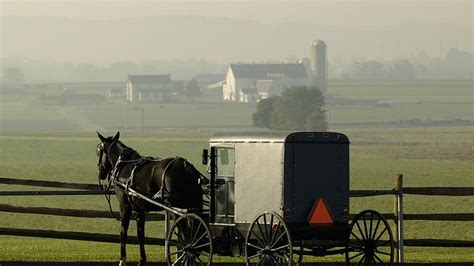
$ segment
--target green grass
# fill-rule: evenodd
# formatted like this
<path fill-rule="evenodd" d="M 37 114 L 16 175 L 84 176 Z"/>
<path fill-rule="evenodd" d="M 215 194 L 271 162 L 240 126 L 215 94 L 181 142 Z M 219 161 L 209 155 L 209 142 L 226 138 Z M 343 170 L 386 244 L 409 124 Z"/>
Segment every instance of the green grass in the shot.
<path fill-rule="evenodd" d="M 251 115 L 255 110 L 255 105 L 219 103 L 142 104 L 134 105 L 117 101 L 107 104 L 66 106 L 41 104 L 37 99 L 38 91 L 33 94 L 0 99 L 0 175 L 7 177 L 89 183 L 96 183 L 96 159 L 95 150 L 98 140 L 94 132 L 80 132 L 84 127 L 99 126 L 107 129 L 110 136 L 118 129 L 122 130 L 122 141 L 143 154 L 162 157 L 175 156 L 186 157 L 204 172 L 204 168 L 199 164 L 201 150 L 207 147 L 207 140 L 211 134 L 209 128 L 239 131 L 251 129 Z M 332 125 L 331 130 L 346 133 L 351 141 L 351 189 L 393 189 L 395 174 L 404 173 L 404 186 L 474 186 L 474 127 L 388 128 L 339 128 Z M 377 87 L 331 87 L 332 96 L 362 100 L 418 100 L 419 104 L 396 104 L 384 107 L 331 107 L 328 113 L 331 123 L 379 123 L 412 119 L 432 120 L 473 119 L 473 100 L 472 87 L 398 87 L 386 85 Z M 80 241 L 0 236 L 0 261 L 119 261 L 119 244 L 109 244 Z M 119 223 L 112 219 L 94 219 L 1 213 L 0 227 L 89 232 L 96 233 L 119 234 Z M 405 238 L 425 238 L 474 240 L 474 222 L 405 221 Z M 100 196 L 77 196 L 73 197 L 43 196 L 39 197 L 0 197 L 0 203 L 23 206 L 109 210 L 105 199 Z M 445 213 L 472 212 L 474 197 L 431 197 L 405 195 L 405 213 Z M 455 248 L 407 248 L 405 257 L 407 262 L 459 262 L 474 261 L 473 249 Z M 392 212 L 394 199 L 390 196 L 351 199 L 351 213 L 356 213 L 364 209 L 374 209 L 384 213 Z M 161 222 L 148 222 L 146 235 L 154 237 L 163 237 L 163 227 Z M 163 247 L 147 246 L 149 261 L 163 261 Z M 156 127 L 188 127 L 200 126 L 203 130 L 166 133 Z M 133 131 L 141 127 L 141 108 L 145 109 L 145 123 L 148 133 L 132 133 L 125 131 L 126 127 Z M 128 249 L 130 261 L 138 261 L 138 247 L 132 244 Z M 43 189 L 29 187 L 0 185 L 1 190 Z M 344 260 L 340 255 L 314 259 L 318 261 Z M 46 93 L 57 96 L 61 91 L 51 89 Z M 132 222 L 130 235 L 135 235 L 135 227 Z M 224 257 L 215 261 L 236 260 Z"/>
<path fill-rule="evenodd" d="M 393 187 L 394 175 L 404 173 L 405 186 L 474 186 L 472 158 L 473 136 L 472 127 L 462 128 L 383 129 L 376 130 L 362 129 L 333 129 L 347 134 L 351 140 L 351 189 L 389 189 Z M 2 176 L 75 182 L 95 183 L 96 160 L 95 149 L 98 139 L 94 133 L 33 133 L 15 134 L 0 135 L 0 168 Z M 118 261 L 119 245 L 89 242 L 2 236 L 0 240 L 0 261 L 14 260 L 33 261 Z M 208 134 L 140 134 L 122 133 L 122 140 L 145 155 L 156 155 L 161 157 L 181 155 L 187 158 L 203 171 L 199 163 L 201 149 L 207 146 Z M 112 219 L 93 219 L 1 213 L 0 227 L 6 227 L 119 234 L 119 223 Z M 474 240 L 474 222 L 436 222 L 406 221 L 406 238 L 437 238 Z M 106 202 L 102 196 L 78 196 L 72 197 L 45 196 L 41 197 L 0 197 L 0 203 L 24 206 L 46 206 L 50 207 L 107 210 Z M 405 200 L 405 213 L 417 213 L 470 212 L 469 206 L 474 206 L 474 197 L 424 197 L 406 195 Z M 412 248 L 406 247 L 406 260 L 411 262 L 450 261 L 474 261 L 474 256 L 469 249 Z M 375 198 L 351 198 L 351 214 L 368 208 L 386 212 L 392 212 L 393 200 L 389 195 Z M 147 236 L 162 237 L 163 228 L 161 222 L 148 222 Z M 163 247 L 148 246 L 149 261 L 163 261 Z M 129 250 L 129 261 L 138 261 L 138 246 L 130 245 Z M 316 259 L 319 261 L 343 260 L 341 255 Z M 21 190 L 28 187 L 14 186 L 0 186 L 1 189 Z M 135 227 L 132 222 L 130 235 L 135 235 Z M 226 261 L 230 258 L 215 258 Z"/>

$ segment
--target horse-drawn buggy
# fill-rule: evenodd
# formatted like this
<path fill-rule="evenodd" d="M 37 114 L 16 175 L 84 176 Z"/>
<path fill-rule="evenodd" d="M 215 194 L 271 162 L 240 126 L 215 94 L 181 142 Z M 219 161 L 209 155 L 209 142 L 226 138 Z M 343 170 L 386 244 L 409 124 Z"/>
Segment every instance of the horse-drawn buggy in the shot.
<path fill-rule="evenodd" d="M 167 262 L 174 265 L 209 265 L 214 255 L 244 257 L 247 264 L 268 265 L 281 265 L 300 264 L 304 256 L 322 256 L 334 254 L 345 254 L 346 262 L 366 265 L 383 264 L 393 264 L 394 243 L 389 224 L 381 214 L 372 210 L 362 211 L 350 222 L 349 215 L 349 140 L 344 134 L 325 132 L 298 132 L 294 133 L 245 133 L 216 135 L 209 140 L 210 149 L 203 150 L 202 158 L 208 169 L 209 177 L 200 174 L 191 164 L 180 158 L 169 159 L 149 174 L 157 176 L 142 184 L 133 179 L 135 168 L 130 166 L 128 170 L 109 170 L 116 187 L 121 189 L 117 196 L 126 198 L 132 209 L 146 210 L 166 209 L 176 217 L 165 240 Z M 103 138 L 101 150 L 111 152 L 113 140 Z M 134 161 L 134 157 L 121 159 L 120 155 L 109 164 L 121 165 L 117 161 Z M 183 168 L 182 172 L 172 169 L 173 164 Z M 133 177 L 122 178 L 117 171 Z"/>

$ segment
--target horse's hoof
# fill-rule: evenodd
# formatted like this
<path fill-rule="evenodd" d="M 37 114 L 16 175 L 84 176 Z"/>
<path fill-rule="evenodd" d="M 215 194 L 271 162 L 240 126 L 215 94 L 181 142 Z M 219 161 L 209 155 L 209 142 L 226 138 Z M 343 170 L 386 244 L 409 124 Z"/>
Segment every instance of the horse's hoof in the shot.
<path fill-rule="evenodd" d="M 120 260 L 119 266 L 126 266 L 126 261 L 124 260 Z"/>

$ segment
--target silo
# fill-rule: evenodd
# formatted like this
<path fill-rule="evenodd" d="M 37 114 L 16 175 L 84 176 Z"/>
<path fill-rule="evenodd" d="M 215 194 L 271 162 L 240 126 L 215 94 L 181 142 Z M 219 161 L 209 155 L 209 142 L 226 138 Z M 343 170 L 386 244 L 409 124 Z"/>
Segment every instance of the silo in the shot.
<path fill-rule="evenodd" d="M 316 40 L 311 43 L 310 48 L 310 53 L 311 69 L 312 73 L 311 78 L 311 84 L 315 86 L 320 89 L 323 95 L 326 96 L 327 94 L 328 75 L 327 62 L 327 47 L 324 41 L 320 40 Z"/>

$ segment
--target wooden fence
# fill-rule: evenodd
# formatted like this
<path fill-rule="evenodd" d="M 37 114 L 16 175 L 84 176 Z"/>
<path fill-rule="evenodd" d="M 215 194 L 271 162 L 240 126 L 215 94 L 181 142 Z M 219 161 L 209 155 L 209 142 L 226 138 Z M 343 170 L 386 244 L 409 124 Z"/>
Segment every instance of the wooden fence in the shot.
<path fill-rule="evenodd" d="M 350 197 L 368 197 L 390 195 L 394 196 L 394 212 L 383 214 L 388 219 L 392 219 L 395 223 L 395 233 L 397 252 L 397 261 L 403 262 L 403 246 L 434 247 L 474 247 L 474 241 L 464 240 L 429 239 L 403 239 L 403 220 L 443 221 L 474 221 L 474 213 L 455 213 L 409 214 L 403 213 L 403 195 L 448 196 L 474 196 L 474 187 L 403 187 L 403 175 L 398 175 L 395 179 L 395 188 L 390 190 L 350 190 Z M 63 182 L 8 178 L 0 177 L 0 184 L 19 185 L 69 189 L 70 190 L 30 191 L 0 191 L 0 196 L 41 196 L 64 195 L 103 195 L 101 188 L 95 184 L 69 183 Z M 117 235 L 76 232 L 69 232 L 49 230 L 39 230 L 7 228 L 0 227 L 0 235 L 22 236 L 105 242 L 118 243 L 119 239 Z M 114 218 L 109 211 L 51 208 L 47 207 L 24 207 L 0 204 L 0 212 L 49 215 L 90 218 Z M 148 214 L 146 220 L 160 221 L 166 219 L 164 214 Z M 156 238 L 147 238 L 145 243 L 153 245 L 164 245 L 164 239 Z M 137 237 L 130 237 L 129 243 L 138 244 Z M 350 215 L 351 219 L 356 215 Z M 114 213 L 116 217 L 119 213 Z"/>

